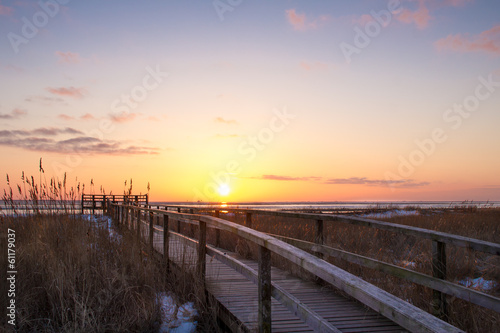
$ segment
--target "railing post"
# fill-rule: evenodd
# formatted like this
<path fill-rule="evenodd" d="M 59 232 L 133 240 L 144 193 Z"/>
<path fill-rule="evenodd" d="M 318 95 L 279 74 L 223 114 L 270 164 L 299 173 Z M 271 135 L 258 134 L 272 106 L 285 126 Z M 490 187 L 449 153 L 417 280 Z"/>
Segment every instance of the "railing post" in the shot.
<path fill-rule="evenodd" d="M 271 332 L 271 251 L 263 246 L 259 246 L 258 280 L 258 316 L 259 332 Z"/>
<path fill-rule="evenodd" d="M 315 242 L 316 244 L 323 245 L 324 243 L 324 231 L 323 233 L 324 225 L 324 221 L 322 220 L 316 220 L 316 229 Z M 315 253 L 319 258 L 323 259 L 324 257 L 323 253 L 319 252 Z"/>
<path fill-rule="evenodd" d="M 446 244 L 442 242 L 436 241 L 432 241 L 432 265 L 433 277 L 444 280 L 446 280 Z M 448 315 L 448 309 L 446 297 L 446 294 L 439 291 L 433 290 L 433 300 L 432 302 L 434 315 L 441 319 L 446 319 Z"/>
<path fill-rule="evenodd" d="M 82 194 L 81 205 L 81 213 L 83 216 L 84 212 L 84 196 L 86 195 Z"/>
<path fill-rule="evenodd" d="M 165 214 L 163 216 L 163 261 L 166 266 L 167 272 L 169 271 L 169 216 Z"/>
<path fill-rule="evenodd" d="M 150 254 L 152 257 L 154 249 L 154 243 L 153 245 L 154 239 L 154 217 L 153 212 L 149 212 L 148 214 L 149 230 L 149 246 Z"/>
<path fill-rule="evenodd" d="M 215 247 L 220 247 L 220 229 L 216 228 L 215 229 Z M 215 210 L 215 217 L 218 218 L 220 217 L 220 212 L 219 210 Z"/>
<path fill-rule="evenodd" d="M 140 222 L 141 216 L 141 209 L 139 208 L 137 208 L 136 229 L 137 233 L 137 239 L 140 245 L 141 239 L 141 220 Z"/>
<path fill-rule="evenodd" d="M 181 223 L 180 220 L 177 220 L 177 232 L 180 233 L 181 233 L 180 230 Z M 181 213 L 181 209 L 179 206 L 177 209 L 178 214 L 179 213 Z"/>
<path fill-rule="evenodd" d="M 202 291 L 203 302 L 204 301 L 205 289 L 205 283 L 206 261 L 206 222 L 202 221 L 198 221 L 199 223 L 199 231 L 198 254 L 198 275 L 199 279 L 203 286 Z"/>
<path fill-rule="evenodd" d="M 189 233 L 190 237 L 194 237 L 195 233 L 195 228 L 196 226 L 192 224 L 191 223 L 189 227 L 190 231 Z M 189 214 L 194 214 L 194 212 L 192 208 L 190 209 L 189 210 Z"/>
<path fill-rule="evenodd" d="M 246 219 L 245 221 L 246 227 L 251 228 L 252 228 L 252 214 L 250 213 L 246 213 Z"/>
<path fill-rule="evenodd" d="M 95 195 L 92 195 L 92 214 L 95 214 Z"/>

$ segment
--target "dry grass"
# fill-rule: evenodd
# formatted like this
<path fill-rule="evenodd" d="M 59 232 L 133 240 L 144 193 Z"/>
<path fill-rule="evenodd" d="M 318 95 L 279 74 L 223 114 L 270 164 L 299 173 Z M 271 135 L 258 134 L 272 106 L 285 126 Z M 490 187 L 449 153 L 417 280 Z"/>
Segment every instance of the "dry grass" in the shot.
<path fill-rule="evenodd" d="M 80 194 L 80 188 L 65 195 L 65 183 L 52 181 L 50 185 L 39 185 L 23 175 L 23 183 L 17 187 L 21 201 L 16 201 L 12 189 L 3 193 L 4 210 L 0 212 L 0 250 L 7 254 L 7 228 L 15 230 L 16 262 L 16 331 L 21 332 L 157 332 L 160 325 L 160 307 L 157 301 L 157 295 L 162 292 L 174 294 L 180 304 L 187 302 L 196 302 L 199 314 L 198 326 L 201 331 L 217 331 L 216 321 L 212 316 L 213 312 L 207 304 L 200 303 L 196 296 L 199 283 L 192 271 L 167 270 L 159 261 L 147 254 L 147 247 L 139 243 L 135 235 L 127 230 L 121 230 L 119 237 L 114 237 L 109 233 L 108 223 L 100 224 L 73 213 L 78 205 L 76 199 Z M 13 328 L 7 322 L 8 317 L 3 315 L 0 320 L 0 326 L 7 329 Z M 8 284 L 0 283 L 0 295 L 7 295 Z M 0 256 L 0 267 L 7 267 L 7 256 Z M 0 306 L 5 309 L 9 300 L 5 297 L 0 297 Z"/>

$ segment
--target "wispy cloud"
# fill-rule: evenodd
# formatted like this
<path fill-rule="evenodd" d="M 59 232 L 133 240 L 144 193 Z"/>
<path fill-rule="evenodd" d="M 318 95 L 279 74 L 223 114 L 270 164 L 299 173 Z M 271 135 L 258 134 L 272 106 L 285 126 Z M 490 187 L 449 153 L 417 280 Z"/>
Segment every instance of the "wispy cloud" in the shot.
<path fill-rule="evenodd" d="M 4 113 L 0 113 L 0 119 L 17 119 L 23 116 L 27 115 L 27 111 L 17 108 L 6 114 Z"/>
<path fill-rule="evenodd" d="M 393 180 L 386 180 L 370 179 L 366 177 L 337 178 L 327 178 L 315 176 L 297 177 L 270 174 L 254 177 L 245 177 L 248 179 L 252 179 L 276 181 L 295 181 L 316 182 L 333 185 L 364 185 L 368 186 L 391 187 L 398 187 L 405 188 L 426 186 L 430 184 L 429 182 L 417 182 L 411 179 Z"/>
<path fill-rule="evenodd" d="M 358 185 L 381 186 L 385 186 L 408 187 L 416 187 L 425 186 L 431 184 L 428 182 L 416 182 L 412 179 L 390 180 L 369 179 L 365 177 L 352 177 L 350 178 L 333 178 L 325 180 L 324 183 L 328 184 L 347 185 Z"/>
<path fill-rule="evenodd" d="M 74 98 L 80 99 L 78 98 L 83 98 L 85 93 L 86 93 L 85 89 L 81 88 L 70 87 L 66 87 L 54 88 L 48 87 L 46 90 L 55 95 Z"/>
<path fill-rule="evenodd" d="M 483 52 L 500 55 L 500 25 L 496 25 L 491 29 L 484 31 L 477 35 L 472 36 L 468 34 L 462 35 L 463 34 L 449 35 L 444 38 L 440 39 L 434 43 L 435 47 L 440 51 L 449 50 L 457 52 Z"/>
<path fill-rule="evenodd" d="M 215 122 L 225 124 L 232 125 L 236 125 L 239 123 L 235 120 L 231 119 L 225 119 L 221 117 L 218 117 L 214 119 Z"/>
<path fill-rule="evenodd" d="M 78 153 L 93 154 L 120 155 L 157 154 L 161 151 L 159 148 L 145 146 L 129 145 L 124 142 L 109 140 L 102 140 L 97 138 L 85 136 L 84 133 L 73 128 L 65 127 L 67 128 L 39 128 L 31 130 L 18 130 L 10 131 L 6 130 L 0 131 L 0 145 L 14 147 L 32 151 L 57 153 L 64 154 Z"/>
<path fill-rule="evenodd" d="M 110 120 L 116 123 L 123 123 L 134 120 L 138 115 L 137 113 L 122 112 L 120 113 L 116 113 L 110 114 Z"/>
<path fill-rule="evenodd" d="M 79 118 L 82 120 L 93 120 L 97 119 L 92 115 L 93 114 L 87 113 L 83 115 Z"/>
<path fill-rule="evenodd" d="M 56 51 L 55 54 L 58 58 L 59 59 L 58 62 L 61 63 L 75 64 L 80 62 L 80 55 L 77 53 L 70 52 L 66 52 Z"/>
<path fill-rule="evenodd" d="M 4 130 L 0 131 L 0 137 L 24 136 L 40 135 L 43 136 L 54 136 L 62 134 L 80 135 L 85 133 L 70 127 L 61 128 L 49 127 L 42 127 L 37 129 L 29 130 Z"/>
<path fill-rule="evenodd" d="M 75 117 L 65 114 L 59 114 L 57 117 L 60 119 L 67 121 L 74 120 L 75 118 Z"/>
<path fill-rule="evenodd" d="M 3 16 L 9 16 L 13 14 L 13 8 L 11 7 L 5 6 L 0 3 L 0 15 Z"/>
<path fill-rule="evenodd" d="M 323 15 L 318 18 L 312 19 L 306 17 L 306 14 L 299 14 L 296 10 L 292 8 L 285 11 L 286 16 L 289 23 L 293 28 L 295 30 L 304 31 L 302 30 L 314 29 L 318 28 L 320 24 L 327 22 L 330 18 L 326 15 Z"/>
<path fill-rule="evenodd" d="M 414 23 L 419 29 L 423 29 L 427 27 L 431 18 L 431 16 L 428 8 L 426 5 L 425 0 L 418 0 L 418 7 L 416 10 L 412 11 L 408 9 L 403 9 L 399 15 L 397 15 L 397 20 L 404 23 L 409 24 Z"/>
<path fill-rule="evenodd" d="M 266 180 L 281 181 L 317 181 L 323 179 L 320 177 L 298 177 L 286 176 L 278 175 L 269 174 L 260 176 L 252 177 L 247 177 L 245 178 L 252 179 Z"/>
<path fill-rule="evenodd" d="M 67 104 L 64 99 L 63 99 L 59 97 L 36 96 L 30 96 L 25 99 L 26 102 L 40 103 L 47 106 L 51 106 L 55 104 Z"/>

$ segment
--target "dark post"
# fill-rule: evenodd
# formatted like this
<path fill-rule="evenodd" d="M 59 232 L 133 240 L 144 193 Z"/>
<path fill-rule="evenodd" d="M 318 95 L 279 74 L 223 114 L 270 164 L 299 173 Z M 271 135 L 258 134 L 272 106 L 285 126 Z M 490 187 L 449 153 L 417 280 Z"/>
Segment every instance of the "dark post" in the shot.
<path fill-rule="evenodd" d="M 169 216 L 165 214 L 163 216 L 163 261 L 166 266 L 167 272 L 169 271 Z"/>
<path fill-rule="evenodd" d="M 250 213 L 246 213 L 246 227 L 251 228 L 252 228 L 252 214 Z"/>
<path fill-rule="evenodd" d="M 148 220 L 149 224 L 149 246 L 150 254 L 151 256 L 153 255 L 154 247 L 154 243 L 153 245 L 154 239 L 154 218 L 153 212 L 149 212 L 148 216 L 149 216 Z"/>
<path fill-rule="evenodd" d="M 259 246 L 258 280 L 258 316 L 259 332 L 271 332 L 271 251 L 262 246 Z"/>
<path fill-rule="evenodd" d="M 198 254 L 198 276 L 203 286 L 203 293 L 204 295 L 205 286 L 205 282 L 206 260 L 206 222 L 202 221 L 199 221 L 199 231 Z"/>
<path fill-rule="evenodd" d="M 181 233 L 180 230 L 181 223 L 178 219 L 177 222 L 177 232 L 180 233 Z M 181 209 L 179 206 L 177 209 L 178 213 L 181 213 Z"/>
<path fill-rule="evenodd" d="M 438 241 L 432 241 L 432 263 L 433 277 L 444 280 L 446 280 L 446 244 Z M 442 293 L 439 291 L 433 290 L 433 309 L 434 315 L 441 319 L 446 319 L 448 315 L 448 309 L 447 305 L 446 294 Z"/>
<path fill-rule="evenodd" d="M 323 232 L 324 224 L 323 220 L 316 220 L 316 230 L 315 243 L 321 245 L 325 244 L 324 243 L 324 234 Z M 314 254 L 320 258 L 324 258 L 324 257 L 323 253 L 318 253 L 320 252 Z"/>
<path fill-rule="evenodd" d="M 92 195 L 92 214 L 95 214 L 95 195 Z"/>
<path fill-rule="evenodd" d="M 141 209 L 139 208 L 137 208 L 136 229 L 137 233 L 137 239 L 140 245 L 141 237 L 141 220 L 140 222 L 141 216 Z"/>
<path fill-rule="evenodd" d="M 193 237 L 194 237 L 195 231 L 195 226 L 194 224 L 190 224 L 190 236 Z M 194 212 L 192 208 L 189 211 L 190 214 L 194 214 Z"/>
<path fill-rule="evenodd" d="M 215 231 L 215 247 L 220 247 L 220 229 L 216 228 Z M 219 210 L 215 210 L 215 217 L 218 218 L 220 217 L 220 212 Z"/>
<path fill-rule="evenodd" d="M 84 196 L 86 195 L 82 194 L 81 205 L 81 213 L 83 216 L 84 212 Z"/>

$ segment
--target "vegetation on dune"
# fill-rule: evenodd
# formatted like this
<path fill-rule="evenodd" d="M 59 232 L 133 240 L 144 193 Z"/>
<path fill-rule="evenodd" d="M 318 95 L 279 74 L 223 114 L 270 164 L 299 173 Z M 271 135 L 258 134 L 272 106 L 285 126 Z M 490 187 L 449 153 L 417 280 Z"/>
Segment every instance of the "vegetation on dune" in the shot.
<path fill-rule="evenodd" d="M 156 259 L 147 254 L 143 244 L 139 243 L 135 235 L 126 230 L 120 230 L 120 236 L 113 235 L 107 222 L 101 224 L 93 218 L 79 215 L 79 197 L 84 186 L 66 191 L 66 181 L 61 182 L 39 183 L 23 174 L 22 184 L 17 186 L 19 201 L 14 199 L 15 192 L 11 188 L 3 194 L 3 212 L 0 211 L 0 247 L 3 253 L 7 253 L 6 231 L 10 229 L 15 231 L 16 287 L 15 299 L 16 309 L 16 328 L 7 323 L 8 317 L 2 316 L 0 326 L 20 332 L 157 332 L 161 323 L 161 316 L 158 295 L 169 291 L 181 304 L 189 301 L 196 302 L 201 314 L 198 327 L 216 330 L 210 309 L 196 298 L 196 280 L 194 272 L 169 270 Z M 0 286 L 0 294 L 7 295 L 9 287 L 3 282 Z M 7 267 L 7 256 L 0 256 L 0 267 Z M 8 301 L 6 297 L 0 297 L 0 306 L 5 310 Z"/>

